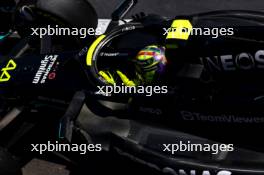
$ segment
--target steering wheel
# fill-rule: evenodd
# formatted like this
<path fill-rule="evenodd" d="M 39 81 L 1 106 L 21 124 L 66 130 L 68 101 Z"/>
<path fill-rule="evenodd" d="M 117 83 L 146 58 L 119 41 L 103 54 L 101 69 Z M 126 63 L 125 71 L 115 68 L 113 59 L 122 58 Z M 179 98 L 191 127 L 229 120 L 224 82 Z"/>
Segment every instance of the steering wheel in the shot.
<path fill-rule="evenodd" d="M 93 85 L 109 85 L 99 73 L 102 70 L 122 70 L 129 74 L 133 74 L 135 71 L 134 62 L 135 58 L 140 50 L 147 46 L 152 45 L 162 45 L 163 40 L 154 30 L 150 32 L 150 29 L 145 27 L 140 23 L 128 23 L 123 25 L 119 26 L 106 35 L 102 35 L 95 40 L 88 50 L 86 58 L 86 63 L 91 79 Z"/>

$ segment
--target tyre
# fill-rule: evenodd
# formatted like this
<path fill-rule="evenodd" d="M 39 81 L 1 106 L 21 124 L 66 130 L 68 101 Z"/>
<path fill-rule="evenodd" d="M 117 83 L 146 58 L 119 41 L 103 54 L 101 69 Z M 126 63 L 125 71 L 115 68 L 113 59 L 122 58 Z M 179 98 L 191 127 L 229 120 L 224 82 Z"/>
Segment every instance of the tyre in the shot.
<path fill-rule="evenodd" d="M 63 20 L 70 25 L 75 27 L 82 28 L 80 27 L 91 28 L 96 28 L 98 19 L 97 14 L 95 10 L 88 1 L 84 0 L 55 0 L 57 1 L 51 0 L 38 0 L 36 4 L 36 7 L 41 10 L 45 12 L 47 12 Z"/>
<path fill-rule="evenodd" d="M 22 0 L 17 6 L 15 18 L 15 27 L 16 29 L 22 37 L 28 36 L 33 33 L 31 28 L 40 28 L 42 27 L 47 28 L 48 24 L 54 27 L 56 25 L 60 28 L 79 28 L 77 29 L 84 28 L 89 29 L 91 28 L 95 30 L 97 26 L 98 22 L 98 18 L 97 14 L 95 10 L 90 3 L 86 0 L 38 0 L 32 1 Z M 84 38 L 80 38 L 80 36 L 73 36 L 78 40 L 82 42 L 87 42 L 87 40 L 94 40 L 94 36 L 88 36 Z"/>
<path fill-rule="evenodd" d="M 6 33 L 12 28 L 13 24 L 12 14 L 15 8 L 15 2 L 12 0 L 1 0 L 0 3 L 0 16 L 1 22 L 0 31 L 0 35 L 4 35 Z"/>

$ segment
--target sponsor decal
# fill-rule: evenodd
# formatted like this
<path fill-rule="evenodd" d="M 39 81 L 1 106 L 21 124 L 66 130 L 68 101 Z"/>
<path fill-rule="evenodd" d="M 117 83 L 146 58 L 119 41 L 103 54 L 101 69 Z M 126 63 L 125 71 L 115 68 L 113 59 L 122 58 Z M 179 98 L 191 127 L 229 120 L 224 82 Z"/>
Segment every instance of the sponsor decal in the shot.
<path fill-rule="evenodd" d="M 9 71 L 11 71 L 15 69 L 16 69 L 17 66 L 15 62 L 13 61 L 15 60 L 10 59 L 6 66 L 7 67 L 5 67 L 1 69 L 2 73 L 0 77 L 0 82 L 5 82 L 10 80 L 11 76 L 9 73 Z"/>
<path fill-rule="evenodd" d="M 126 26 L 128 27 L 124 27 L 122 30 L 122 32 L 129 31 L 136 29 L 136 27 L 134 26 Z"/>
<path fill-rule="evenodd" d="M 100 56 L 109 57 L 123 56 L 128 56 L 128 53 L 113 52 L 112 53 L 108 52 L 102 52 L 101 51 Z"/>
<path fill-rule="evenodd" d="M 56 62 L 58 55 L 46 55 L 43 60 L 41 60 L 39 69 L 38 70 L 32 82 L 34 84 L 43 84 L 45 83 L 47 79 L 51 80 L 55 79 L 56 75 L 56 69 L 55 67 L 60 63 Z M 56 64 L 56 65 L 55 66 L 55 62 Z"/>
<path fill-rule="evenodd" d="M 260 69 L 264 69 L 264 50 L 259 50 L 254 53 L 251 53 L 243 52 L 236 55 L 225 55 L 208 57 L 204 57 L 200 58 L 201 62 L 208 70 L 213 71 L 228 71 L 245 70 Z"/>
<path fill-rule="evenodd" d="M 168 173 L 176 175 L 232 175 L 232 172 L 226 170 L 222 170 L 217 172 L 212 172 L 208 170 L 200 171 L 193 170 L 187 171 L 183 169 L 179 169 L 177 172 L 174 170 L 170 168 L 167 167 L 163 169 L 163 170 L 164 173 Z"/>
<path fill-rule="evenodd" d="M 144 107 L 140 107 L 139 110 L 141 112 L 152 114 L 157 115 L 162 115 L 163 113 L 163 111 L 161 109 L 157 108 L 152 108 Z"/>
<path fill-rule="evenodd" d="M 180 111 L 180 114 L 183 120 L 188 121 L 200 121 L 204 122 L 223 123 L 230 123 L 253 124 L 257 124 L 264 123 L 264 117 L 250 116 L 240 116 L 223 114 L 221 115 L 209 115 L 203 114 L 196 112 L 184 111 Z"/>

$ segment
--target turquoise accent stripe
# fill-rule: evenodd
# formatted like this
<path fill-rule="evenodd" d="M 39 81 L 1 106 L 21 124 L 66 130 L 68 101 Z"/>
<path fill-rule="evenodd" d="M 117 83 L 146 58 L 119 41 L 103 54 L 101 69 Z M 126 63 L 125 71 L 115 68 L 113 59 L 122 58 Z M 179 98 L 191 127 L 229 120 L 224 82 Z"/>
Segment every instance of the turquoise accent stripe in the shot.
<path fill-rule="evenodd" d="M 59 139 L 63 139 L 64 137 L 61 136 L 62 124 L 61 122 L 59 125 Z"/>
<path fill-rule="evenodd" d="M 0 35 L 0 40 L 2 40 L 11 34 L 11 32 L 8 32 L 8 33 L 4 35 Z"/>

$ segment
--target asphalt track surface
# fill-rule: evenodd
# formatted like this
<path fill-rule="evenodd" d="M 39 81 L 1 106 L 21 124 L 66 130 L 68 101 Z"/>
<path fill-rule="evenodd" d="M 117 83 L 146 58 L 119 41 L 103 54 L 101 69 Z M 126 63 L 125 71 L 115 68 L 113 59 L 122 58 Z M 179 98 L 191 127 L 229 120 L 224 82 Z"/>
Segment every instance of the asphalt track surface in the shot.
<path fill-rule="evenodd" d="M 148 14 L 158 14 L 170 17 L 174 17 L 178 15 L 186 15 L 195 13 L 211 11 L 216 10 L 249 10 L 264 11 L 264 0 L 138 0 L 139 2 L 133 10 L 127 17 L 128 18 L 133 14 L 141 12 Z M 64 166 L 39 160 L 34 160 L 24 168 L 24 175 L 68 175 L 69 173 Z M 99 18 L 103 18 L 106 19 L 110 18 L 112 12 L 115 8 L 122 0 L 89 0 L 95 8 L 98 14 Z"/>

